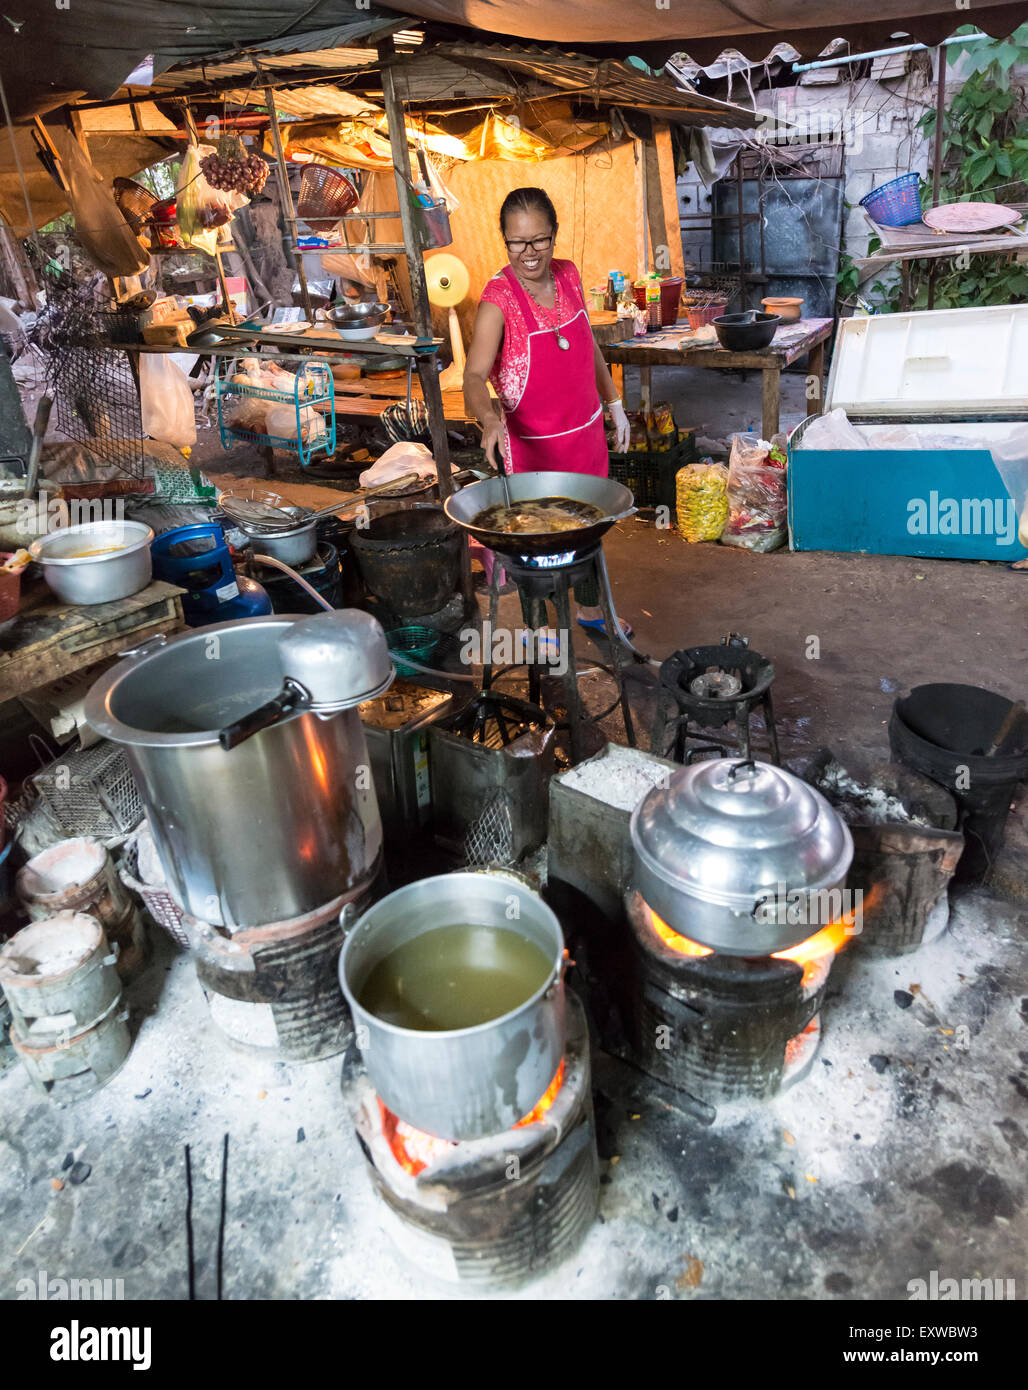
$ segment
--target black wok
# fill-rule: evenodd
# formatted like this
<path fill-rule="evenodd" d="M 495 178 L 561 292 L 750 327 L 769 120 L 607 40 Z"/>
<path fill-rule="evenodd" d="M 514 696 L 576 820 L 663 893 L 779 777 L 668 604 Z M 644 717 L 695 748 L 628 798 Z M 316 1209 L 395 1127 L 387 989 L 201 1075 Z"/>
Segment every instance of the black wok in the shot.
<path fill-rule="evenodd" d="M 615 522 L 635 512 L 633 495 L 628 488 L 614 480 L 587 474 L 548 471 L 508 474 L 507 481 L 511 502 L 538 500 L 547 497 L 565 497 L 597 506 L 605 513 L 604 519 L 570 530 L 555 532 L 523 532 L 511 533 L 486 529 L 473 525 L 473 519 L 488 507 L 505 503 L 504 482 L 500 477 L 483 480 L 465 487 L 448 498 L 445 504 L 446 514 L 479 542 L 498 553 L 519 556 L 540 556 L 582 550 L 599 540 Z"/>

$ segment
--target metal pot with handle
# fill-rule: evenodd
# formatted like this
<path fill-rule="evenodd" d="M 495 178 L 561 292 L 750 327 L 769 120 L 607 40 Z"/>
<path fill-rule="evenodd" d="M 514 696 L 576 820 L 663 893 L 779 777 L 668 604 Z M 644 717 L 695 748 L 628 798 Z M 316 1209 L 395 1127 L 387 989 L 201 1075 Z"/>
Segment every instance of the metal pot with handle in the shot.
<path fill-rule="evenodd" d="M 687 766 L 672 774 L 666 787 L 653 788 L 634 809 L 630 825 L 634 861 L 633 882 L 645 901 L 673 930 L 720 953 L 756 957 L 787 949 L 810 937 L 841 913 L 841 892 L 853 855 L 853 839 L 847 826 L 821 794 L 786 770 L 754 760 L 714 759 Z"/>
<path fill-rule="evenodd" d="M 370 908 L 348 932 L 339 963 L 340 983 L 351 1009 L 364 1062 L 379 1097 L 394 1114 L 423 1131 L 446 1139 L 464 1140 L 502 1133 L 532 1111 L 555 1077 L 564 1052 L 564 943 L 558 920 L 537 894 L 510 878 L 471 872 L 458 872 L 416 881 L 394 892 Z M 512 1011 L 472 1027 L 434 1031 L 402 1027 L 378 1017 L 360 1002 L 371 972 L 392 952 L 432 929 L 467 923 L 516 932 L 539 948 L 550 964 L 545 978 L 535 991 Z"/>
<path fill-rule="evenodd" d="M 383 837 L 374 786 L 365 772 L 371 765 L 356 705 L 387 687 L 394 673 L 380 626 L 366 614 L 340 609 L 335 613 L 300 618 L 280 615 L 221 623 L 145 644 L 98 678 L 86 699 L 86 717 L 93 730 L 125 748 L 175 903 L 199 920 L 230 928 L 265 924 L 308 914 L 337 896 L 358 897 L 378 872 Z M 278 702 L 287 675 L 303 688 L 304 697 L 272 718 L 252 719 L 258 708 Z M 332 647 L 330 671 L 318 674 L 302 657 Z M 245 735 L 223 743 L 222 731 L 249 720 Z"/>

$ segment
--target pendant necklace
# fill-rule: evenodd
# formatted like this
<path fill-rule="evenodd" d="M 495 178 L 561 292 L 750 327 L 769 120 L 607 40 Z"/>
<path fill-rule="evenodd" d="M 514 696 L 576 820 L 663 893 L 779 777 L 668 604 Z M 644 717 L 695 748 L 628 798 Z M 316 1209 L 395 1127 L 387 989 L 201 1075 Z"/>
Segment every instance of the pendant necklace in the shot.
<path fill-rule="evenodd" d="M 553 330 L 556 336 L 556 342 L 559 349 L 565 351 L 570 350 L 570 342 L 561 331 L 560 314 L 560 304 L 558 291 L 555 278 L 551 272 L 551 283 L 553 287 L 554 301 L 554 308 L 557 318 L 557 322 Z M 524 287 L 540 307 L 545 307 L 540 304 L 536 293 L 522 282 Z"/>

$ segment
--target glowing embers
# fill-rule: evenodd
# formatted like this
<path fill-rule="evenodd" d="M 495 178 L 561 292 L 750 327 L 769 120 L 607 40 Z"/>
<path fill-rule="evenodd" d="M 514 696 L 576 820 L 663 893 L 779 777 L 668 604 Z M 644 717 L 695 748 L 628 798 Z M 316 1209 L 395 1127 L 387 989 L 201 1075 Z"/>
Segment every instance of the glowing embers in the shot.
<path fill-rule="evenodd" d="M 820 987 L 836 955 L 845 947 L 855 934 L 853 921 L 841 916 L 798 945 L 773 954 L 773 959 L 793 961 L 803 967 L 802 987 L 806 990 Z M 700 958 L 716 954 L 711 949 L 691 940 L 669 926 L 647 904 L 642 904 L 652 931 L 668 949 L 687 957 Z"/>
<path fill-rule="evenodd" d="M 598 1165 L 592 1109 L 587 1031 L 583 1011 L 573 995 L 567 995 L 565 1058 L 537 1106 L 512 1129 L 483 1139 L 458 1142 L 428 1136 L 389 1113 L 362 1072 L 354 1080 L 356 1129 L 380 1203 L 380 1219 L 403 1260 L 429 1275 L 476 1290 L 514 1287 L 542 1274 L 572 1254 L 593 1221 L 598 1195 Z"/>
<path fill-rule="evenodd" d="M 629 1059 L 649 1075 L 707 1105 L 743 1098 L 767 1098 L 806 1073 L 816 1051 L 820 1032 L 818 1014 L 834 957 L 852 936 L 853 927 L 840 918 L 789 950 L 757 958 L 722 955 L 696 942 L 661 919 L 636 892 L 626 901 L 631 932 L 633 966 L 628 1007 Z"/>
<path fill-rule="evenodd" d="M 382 1132 L 395 1159 L 406 1172 L 415 1177 L 459 1145 L 457 1141 L 441 1139 L 420 1130 L 395 1116 L 376 1095 L 381 1118 Z M 565 1063 L 563 1058 L 547 1090 L 530 1112 L 513 1127 L 519 1129 L 541 1121 L 554 1104 L 563 1083 L 565 1072 Z"/>

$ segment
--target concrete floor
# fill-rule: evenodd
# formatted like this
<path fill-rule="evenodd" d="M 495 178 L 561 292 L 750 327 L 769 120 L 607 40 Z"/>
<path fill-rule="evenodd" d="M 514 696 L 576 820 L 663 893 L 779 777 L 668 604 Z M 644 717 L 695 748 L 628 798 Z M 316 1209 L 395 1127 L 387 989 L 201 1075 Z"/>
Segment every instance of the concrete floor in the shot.
<path fill-rule="evenodd" d="M 1027 1000 L 1023 999 L 1026 835 L 1023 808 L 1013 819 L 997 885 L 961 898 L 946 936 L 902 960 L 870 960 L 851 948 L 832 976 L 821 1052 L 809 1077 L 767 1105 L 725 1107 L 706 1129 L 651 1096 L 632 1094 L 620 1065 L 595 1058 L 602 1179 L 600 1215 L 575 1259 L 515 1296 L 600 1299 L 695 1298 L 906 1298 L 908 1280 L 925 1276 L 1015 1278 L 1023 1268 Z M 214 1034 L 188 957 L 155 931 L 156 958 L 129 994 L 137 1038 L 125 1068 L 101 1093 L 62 1110 L 38 1099 L 17 1066 L 0 1078 L 0 1293 L 12 1298 L 17 1279 L 39 1275 L 123 1278 L 128 1298 L 182 1298 L 186 1292 L 183 1144 L 193 1146 L 199 1296 L 212 1296 L 222 1135 L 230 1134 L 224 1295 L 233 1298 L 426 1297 L 444 1291 L 401 1267 L 377 1225 L 377 1212 L 340 1087 L 340 1060 L 285 1066 L 235 1053 Z M 693 546 L 634 521 L 620 525 L 607 548 L 618 609 L 633 621 L 639 646 L 658 655 L 738 629 L 777 664 L 776 692 L 787 755 L 824 743 L 884 752 L 893 692 L 933 678 L 981 681 L 1010 696 L 1023 695 L 1025 575 L 994 566 L 835 555 L 749 555 L 713 546 Z M 93 1168 L 84 1184 L 53 1190 L 68 1153 Z M 644 717 L 649 692 L 634 682 L 633 702 Z M 918 1006 L 898 1008 L 894 990 L 914 992 Z M 820 660 L 805 659 L 809 636 L 821 638 Z"/>
<path fill-rule="evenodd" d="M 821 1049 L 810 1076 L 768 1104 L 724 1107 L 707 1129 L 633 1086 L 620 1064 L 594 1056 L 595 1100 L 602 1172 L 599 1216 L 577 1256 L 514 1298 L 649 1299 L 905 1299 L 914 1278 L 1016 1277 L 1023 1274 L 1028 1047 L 1024 965 L 1028 887 L 1028 820 L 1022 800 L 990 884 L 956 900 L 947 934 L 902 960 L 872 960 L 855 944 L 837 963 L 830 982 Z M 184 1298 L 186 1290 L 184 1143 L 192 1145 L 198 1296 L 213 1297 L 222 1135 L 230 1134 L 225 1277 L 226 1298 L 424 1298 L 447 1293 L 402 1267 L 383 1233 L 340 1085 L 340 1059 L 302 1065 L 267 1062 L 232 1051 L 213 1030 L 189 959 L 155 929 L 153 962 L 129 992 L 136 1043 L 122 1072 L 99 1094 L 62 1110 L 38 1099 L 18 1066 L 0 1074 L 0 1296 L 13 1299 L 18 1278 L 121 1277 L 128 1298 Z M 895 694 L 930 679 L 981 683 L 1013 698 L 1025 696 L 1027 575 L 993 565 L 827 554 L 757 556 L 712 545 L 694 546 L 634 520 L 617 526 L 606 547 L 618 611 L 634 624 L 636 646 L 657 657 L 738 630 L 776 664 L 775 699 L 786 759 L 823 745 L 886 754 L 887 722 Z M 760 382 L 712 372 L 655 373 L 655 395 L 674 398 L 680 423 L 719 437 L 759 419 Z M 652 709 L 652 668 L 638 667 L 632 682 L 633 708 L 647 737 Z M 801 377 L 784 377 L 783 424 L 804 415 Z M 55 1189 L 69 1154 L 92 1168 L 85 1183 Z M 610 703 L 609 679 L 599 674 L 582 681 L 591 708 Z M 602 645 L 583 638 L 578 654 L 602 656 Z M 899 1007 L 896 990 L 915 995 L 914 1007 Z M 519 621 L 512 595 L 501 611 Z M 624 737 L 613 718 L 603 732 Z"/>

